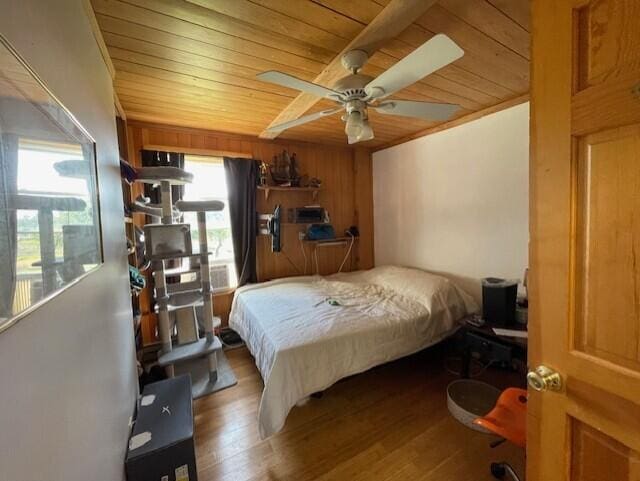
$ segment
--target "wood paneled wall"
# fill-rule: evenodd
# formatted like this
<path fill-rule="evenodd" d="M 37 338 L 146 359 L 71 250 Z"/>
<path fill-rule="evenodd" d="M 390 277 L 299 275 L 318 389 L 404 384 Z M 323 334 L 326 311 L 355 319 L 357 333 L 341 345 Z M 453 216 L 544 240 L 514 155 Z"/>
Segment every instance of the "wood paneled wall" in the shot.
<path fill-rule="evenodd" d="M 278 140 L 268 140 L 211 131 L 134 122 L 128 122 L 129 159 L 140 166 L 140 151 L 144 148 L 152 148 L 205 155 L 245 156 L 269 162 L 284 149 L 297 155 L 302 173 L 322 180 L 322 187 L 315 202 L 310 192 L 287 192 L 271 191 L 267 200 L 264 191 L 257 191 L 257 208 L 259 213 L 270 213 L 278 202 L 284 209 L 317 203 L 328 210 L 337 235 L 341 236 L 348 227 L 355 224 L 360 232 L 360 237 L 354 246 L 352 254 L 345 264 L 343 271 L 369 268 L 373 266 L 373 210 L 371 156 L 368 149 Z M 307 257 L 307 274 L 313 273 L 314 265 L 313 246 L 299 242 L 298 233 L 304 230 L 304 226 L 282 225 L 282 253 L 271 253 L 269 236 L 258 236 L 257 241 L 258 276 L 261 281 L 302 274 L 304 270 L 303 247 Z M 337 271 L 348 249 L 348 245 L 318 248 L 318 261 L 320 274 L 326 275 Z M 144 293 L 142 301 L 143 307 L 143 337 L 146 345 L 155 341 L 155 318 L 149 311 L 150 293 Z M 226 323 L 231 305 L 232 293 L 215 295 L 214 310 Z M 140 225 L 144 223 L 144 217 L 136 215 L 135 222 Z"/>

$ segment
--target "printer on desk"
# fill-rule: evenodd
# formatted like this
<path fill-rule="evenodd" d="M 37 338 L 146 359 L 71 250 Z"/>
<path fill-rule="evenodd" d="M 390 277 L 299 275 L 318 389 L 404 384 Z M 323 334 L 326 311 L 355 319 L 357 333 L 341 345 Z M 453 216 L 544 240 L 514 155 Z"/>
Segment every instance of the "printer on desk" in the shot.
<path fill-rule="evenodd" d="M 327 222 L 327 216 L 324 208 L 317 206 L 308 206 L 306 207 L 288 208 L 288 223 L 297 224 L 311 224 Z"/>

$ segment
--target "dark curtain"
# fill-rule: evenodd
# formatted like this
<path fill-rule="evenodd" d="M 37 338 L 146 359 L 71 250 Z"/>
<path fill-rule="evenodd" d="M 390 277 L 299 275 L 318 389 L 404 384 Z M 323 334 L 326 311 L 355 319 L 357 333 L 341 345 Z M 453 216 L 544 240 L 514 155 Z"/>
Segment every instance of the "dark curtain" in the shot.
<path fill-rule="evenodd" d="M 184 154 L 182 153 L 143 150 L 142 151 L 142 167 L 161 167 L 159 166 L 184 168 Z M 144 184 L 144 196 L 150 198 L 152 203 L 157 204 L 160 200 L 160 189 L 148 184 Z M 184 190 L 184 186 L 180 185 L 172 185 L 172 201 L 174 204 L 183 197 Z"/>
<path fill-rule="evenodd" d="M 236 269 L 239 286 L 249 283 L 257 282 L 256 257 L 257 216 L 256 209 L 256 187 L 258 168 L 258 161 L 244 158 L 230 158 L 224 157 L 224 164 L 229 200 L 229 208 Z"/>
<path fill-rule="evenodd" d="M 0 275 L 0 317 L 10 318 L 13 314 L 13 300 L 15 292 L 16 282 L 17 230 L 17 215 L 16 210 L 12 208 L 11 197 L 17 193 L 17 178 L 19 138 L 13 134 L 0 134 L 0 141 L 0 263 L 2 267 Z"/>

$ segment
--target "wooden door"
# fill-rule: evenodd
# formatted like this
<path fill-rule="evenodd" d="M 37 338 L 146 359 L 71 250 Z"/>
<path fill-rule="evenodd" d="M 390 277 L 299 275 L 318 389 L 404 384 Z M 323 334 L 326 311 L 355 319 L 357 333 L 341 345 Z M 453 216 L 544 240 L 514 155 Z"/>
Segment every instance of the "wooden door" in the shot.
<path fill-rule="evenodd" d="M 531 392 L 528 411 L 527 481 L 640 481 L 640 0 L 532 0 L 531 181 L 530 366 L 545 365 L 559 371 L 564 383 L 561 392 Z"/>

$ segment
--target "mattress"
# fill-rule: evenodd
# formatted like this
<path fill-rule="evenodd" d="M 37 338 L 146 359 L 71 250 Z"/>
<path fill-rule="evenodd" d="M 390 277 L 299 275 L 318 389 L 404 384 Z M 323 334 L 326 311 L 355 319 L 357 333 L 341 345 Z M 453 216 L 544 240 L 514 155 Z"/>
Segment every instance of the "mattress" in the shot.
<path fill-rule="evenodd" d="M 255 360 L 264 382 L 264 388 L 258 412 L 259 432 L 263 439 L 281 430 L 292 407 L 311 394 L 326 389 L 340 379 L 416 352 L 444 339 L 456 330 L 458 319 L 479 310 L 473 299 L 447 279 L 420 270 L 393 266 L 385 266 L 367 270 L 324 277 L 314 276 L 287 278 L 238 288 L 234 297 L 229 324 L 242 337 Z"/>

